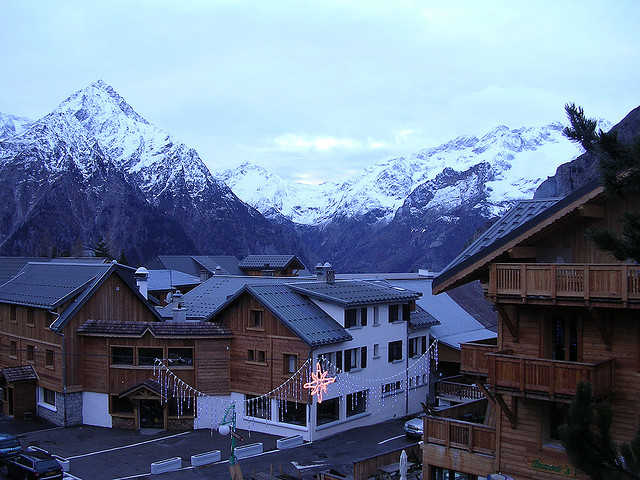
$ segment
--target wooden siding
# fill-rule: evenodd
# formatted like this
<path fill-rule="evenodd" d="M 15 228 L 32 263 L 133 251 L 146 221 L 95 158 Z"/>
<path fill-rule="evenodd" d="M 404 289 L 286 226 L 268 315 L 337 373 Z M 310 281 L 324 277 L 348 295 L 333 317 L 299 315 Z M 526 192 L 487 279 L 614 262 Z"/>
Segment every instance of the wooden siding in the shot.
<path fill-rule="evenodd" d="M 264 394 L 284 382 L 290 376 L 285 373 L 284 354 L 290 354 L 297 355 L 297 363 L 298 367 L 310 357 L 311 348 L 290 330 L 262 304 L 246 292 L 237 299 L 215 319 L 232 330 L 233 336 L 231 344 L 230 367 L 231 391 L 249 394 Z M 251 310 L 262 310 L 263 326 L 262 330 L 249 327 L 249 318 Z M 248 361 L 248 350 L 265 351 L 265 362 Z M 308 398 L 306 391 L 297 396 L 298 401 L 306 402 Z"/>

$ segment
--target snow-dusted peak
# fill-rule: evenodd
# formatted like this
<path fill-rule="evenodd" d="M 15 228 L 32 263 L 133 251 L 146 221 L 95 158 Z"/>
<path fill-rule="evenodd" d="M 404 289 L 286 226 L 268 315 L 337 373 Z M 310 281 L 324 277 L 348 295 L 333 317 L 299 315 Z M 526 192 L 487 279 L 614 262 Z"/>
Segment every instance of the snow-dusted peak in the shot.
<path fill-rule="evenodd" d="M 4 113 L 0 112 L 0 139 L 7 138 L 11 136 L 21 134 L 33 121 L 27 118 Z"/>

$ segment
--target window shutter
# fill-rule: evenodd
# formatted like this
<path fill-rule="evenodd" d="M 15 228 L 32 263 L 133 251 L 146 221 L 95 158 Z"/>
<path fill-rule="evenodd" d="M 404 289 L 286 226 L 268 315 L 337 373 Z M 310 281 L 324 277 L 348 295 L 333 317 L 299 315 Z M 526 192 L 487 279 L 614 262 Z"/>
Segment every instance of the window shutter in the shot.
<path fill-rule="evenodd" d="M 361 348 L 361 368 L 366 368 L 367 364 L 367 347 L 365 346 Z"/>
<path fill-rule="evenodd" d="M 365 307 L 363 308 L 361 308 L 361 326 L 366 326 L 367 324 L 367 308 Z"/>
<path fill-rule="evenodd" d="M 347 372 L 351 370 L 351 350 L 345 350 L 344 355 L 344 370 L 347 371 Z"/>

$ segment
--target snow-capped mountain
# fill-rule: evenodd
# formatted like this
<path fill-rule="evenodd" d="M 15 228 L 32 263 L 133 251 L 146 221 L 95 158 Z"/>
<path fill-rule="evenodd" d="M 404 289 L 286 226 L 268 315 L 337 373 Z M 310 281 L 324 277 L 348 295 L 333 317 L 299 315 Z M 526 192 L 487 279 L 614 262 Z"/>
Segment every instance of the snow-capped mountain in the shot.
<path fill-rule="evenodd" d="M 18 134 L 25 130 L 32 121 L 28 118 L 7 114 L 0 112 L 0 139 L 1 139 Z"/>
<path fill-rule="evenodd" d="M 377 221 L 389 222 L 411 193 L 419 186 L 435 178 L 446 169 L 462 172 L 477 164 L 488 164 L 494 175 L 486 185 L 493 216 L 501 213 L 513 200 L 531 197 L 536 189 L 560 164 L 572 159 L 581 153 L 580 148 L 562 135 L 563 124 L 553 123 L 545 126 L 512 129 L 502 125 L 479 137 L 473 136 L 460 137 L 438 146 L 422 150 L 412 155 L 398 157 L 376 162 L 342 184 L 304 185 L 285 180 L 262 167 L 246 163 L 235 169 L 229 169 L 217 175 L 242 199 L 267 216 L 282 215 L 296 223 L 310 225 L 324 224 L 336 218 L 349 218 L 373 215 Z M 433 203 L 454 201 L 453 192 L 443 191 L 433 199 Z"/>
<path fill-rule="evenodd" d="M 250 252 L 292 251 L 295 236 L 281 231 L 284 226 L 274 224 L 237 198 L 226 185 L 213 177 L 195 150 L 178 141 L 140 116 L 113 88 L 102 81 L 97 81 L 78 91 L 65 100 L 52 112 L 0 141 L 0 180 L 5 200 L 0 206 L 0 215 L 5 220 L 0 228 L 0 249 L 9 253 L 43 254 L 54 243 L 51 236 L 64 237 L 54 241 L 59 249 L 72 249 L 74 242 L 92 243 L 100 236 L 108 237 L 115 251 L 124 250 L 130 258 L 145 259 L 162 249 L 166 251 L 201 251 L 240 254 Z M 54 225 L 69 219 L 74 225 L 61 230 Z M 66 229 L 77 230 L 73 236 L 64 234 Z"/>

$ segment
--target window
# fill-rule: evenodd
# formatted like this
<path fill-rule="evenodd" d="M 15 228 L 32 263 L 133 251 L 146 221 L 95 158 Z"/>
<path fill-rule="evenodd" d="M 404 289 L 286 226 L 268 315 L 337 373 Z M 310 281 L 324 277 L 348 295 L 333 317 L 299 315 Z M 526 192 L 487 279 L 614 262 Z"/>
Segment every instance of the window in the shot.
<path fill-rule="evenodd" d="M 163 348 L 138 348 L 138 366 L 150 366 L 154 365 L 155 360 L 163 358 Z"/>
<path fill-rule="evenodd" d="M 250 417 L 266 419 L 267 420 L 271 420 L 271 399 L 267 397 L 259 397 L 255 395 L 245 395 L 245 400 L 246 410 L 245 415 Z"/>
<path fill-rule="evenodd" d="M 367 347 L 365 346 L 360 348 L 360 368 L 366 368 L 367 364 Z"/>
<path fill-rule="evenodd" d="M 263 329 L 263 312 L 260 310 L 250 310 L 249 319 L 249 328 L 262 329 Z"/>
<path fill-rule="evenodd" d="M 571 318 L 553 317 L 551 326 L 552 330 L 551 335 L 551 358 L 555 360 L 578 361 L 578 328 L 576 318 Z"/>
<path fill-rule="evenodd" d="M 346 395 L 346 400 L 347 403 L 346 408 L 346 416 L 348 417 L 366 412 L 367 395 L 368 391 L 365 390 Z"/>
<path fill-rule="evenodd" d="M 18 322 L 17 321 L 16 305 L 11 305 L 10 308 L 10 321 L 14 323 Z"/>
<path fill-rule="evenodd" d="M 336 362 L 335 360 L 336 368 L 337 370 L 341 371 L 343 366 L 343 353 L 341 350 L 336 352 Z"/>
<path fill-rule="evenodd" d="M 422 336 L 421 339 L 422 339 L 421 344 L 421 348 L 420 352 L 421 354 L 425 354 L 427 351 L 427 338 L 426 336 Z"/>
<path fill-rule="evenodd" d="M 374 306 L 373 309 L 373 324 L 374 326 L 378 326 L 380 324 L 379 319 L 379 308 L 378 306 Z"/>
<path fill-rule="evenodd" d="M 548 406 L 548 413 L 545 417 L 547 424 L 545 429 L 545 443 L 560 444 L 559 426 L 566 424 L 568 419 L 569 405 L 562 403 L 553 403 Z"/>
<path fill-rule="evenodd" d="M 49 368 L 54 368 L 55 364 L 54 363 L 54 351 L 50 350 L 47 349 L 45 353 L 45 366 Z"/>
<path fill-rule="evenodd" d="M 168 348 L 168 361 L 169 365 L 174 366 L 193 366 L 193 348 Z"/>
<path fill-rule="evenodd" d="M 34 361 L 35 353 L 34 355 L 35 347 L 32 345 L 27 345 L 26 348 L 26 360 L 30 362 L 32 362 Z"/>
<path fill-rule="evenodd" d="M 247 360 L 252 362 L 265 363 L 266 363 L 266 353 L 265 351 L 250 349 L 248 352 Z"/>
<path fill-rule="evenodd" d="M 425 353 L 426 351 L 426 336 L 422 336 L 410 339 L 409 340 L 409 357 L 415 357 Z"/>
<path fill-rule="evenodd" d="M 368 308 L 364 307 L 360 309 L 360 325 L 362 326 L 366 326 L 367 324 L 367 309 Z"/>
<path fill-rule="evenodd" d="M 295 425 L 306 426 L 306 404 L 297 402 L 285 401 L 287 402 L 280 402 L 279 413 L 279 421 L 281 422 Z"/>
<path fill-rule="evenodd" d="M 373 358 L 379 358 L 379 344 L 374 344 L 373 349 Z"/>
<path fill-rule="evenodd" d="M 42 394 L 43 392 L 42 401 L 44 403 L 55 407 L 56 403 L 55 392 L 51 390 L 44 388 L 42 388 Z"/>
<path fill-rule="evenodd" d="M 394 395 L 399 394 L 402 390 L 402 382 L 400 381 L 395 381 L 397 382 L 386 383 L 388 384 L 383 384 L 381 387 L 381 392 L 383 396 Z"/>
<path fill-rule="evenodd" d="M 416 356 L 417 354 L 417 350 L 418 338 L 413 338 L 409 339 L 409 357 L 412 358 Z"/>
<path fill-rule="evenodd" d="M 111 347 L 111 364 L 116 365 L 134 365 L 134 354 L 133 347 Z"/>
<path fill-rule="evenodd" d="M 284 354 L 284 370 L 283 370 L 285 374 L 292 374 L 296 372 L 297 370 L 297 355 L 289 354 Z"/>
<path fill-rule="evenodd" d="M 405 321 L 409 321 L 410 317 L 410 305 L 408 304 L 403 304 L 402 307 L 402 319 Z"/>
<path fill-rule="evenodd" d="M 345 311 L 345 328 L 351 328 L 357 326 L 357 310 L 355 309 L 348 309 L 346 310 Z"/>
<path fill-rule="evenodd" d="M 388 347 L 388 362 L 392 362 L 402 360 L 402 340 L 399 341 L 389 342 Z"/>
<path fill-rule="evenodd" d="M 26 322 L 26 326 L 32 327 L 35 326 L 34 321 L 34 309 L 30 308 L 27 309 Z"/>
<path fill-rule="evenodd" d="M 134 408 L 132 402 L 127 398 L 121 398 L 115 395 L 111 396 L 111 414 L 130 414 L 134 412 Z"/>
<path fill-rule="evenodd" d="M 399 306 L 397 305 L 389 305 L 388 307 L 389 323 L 394 322 L 399 320 L 398 316 L 399 310 Z"/>
<path fill-rule="evenodd" d="M 358 349 L 354 348 L 355 349 L 348 349 L 344 351 L 344 371 L 348 372 L 358 367 L 357 359 L 357 355 Z"/>
<path fill-rule="evenodd" d="M 13 358 L 17 358 L 17 342 L 13 341 L 10 341 L 10 343 L 9 356 Z"/>
<path fill-rule="evenodd" d="M 168 400 L 168 416 L 173 417 L 179 417 L 183 416 L 192 417 L 194 416 L 194 402 L 187 399 L 183 400 L 173 397 Z M 182 402 L 180 409 L 178 402 Z"/>
<path fill-rule="evenodd" d="M 316 408 L 317 416 L 317 425 L 320 425 L 336 421 L 340 419 L 340 397 L 329 399 L 324 399 L 322 403 L 318 403 Z"/>

